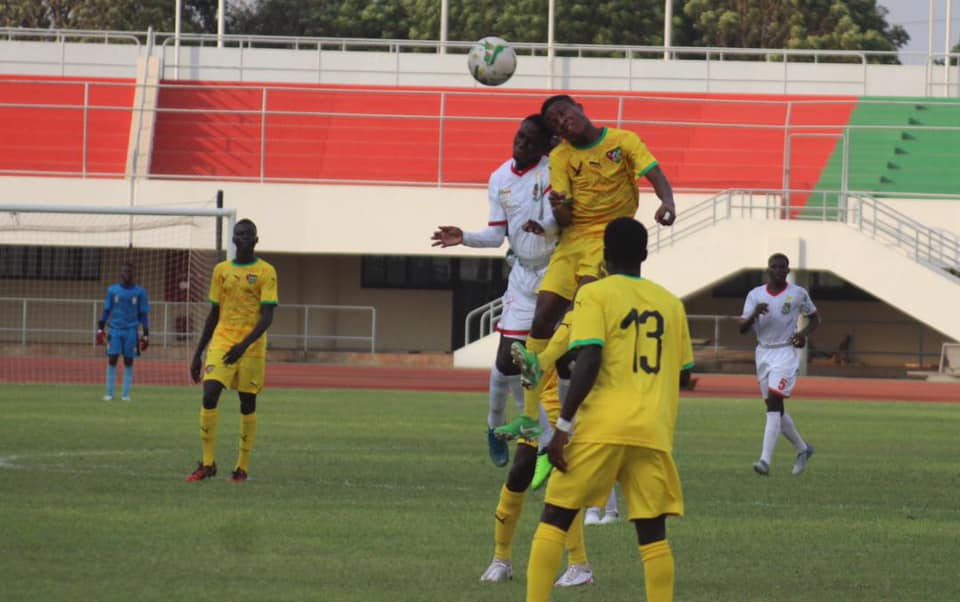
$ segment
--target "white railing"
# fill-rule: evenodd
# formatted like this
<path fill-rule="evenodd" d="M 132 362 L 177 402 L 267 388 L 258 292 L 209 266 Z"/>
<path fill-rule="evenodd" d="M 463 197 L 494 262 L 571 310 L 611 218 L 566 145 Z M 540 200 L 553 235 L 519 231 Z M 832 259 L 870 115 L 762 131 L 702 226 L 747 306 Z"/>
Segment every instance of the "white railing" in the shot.
<path fill-rule="evenodd" d="M 494 332 L 498 321 L 502 313 L 502 298 L 498 298 L 470 311 L 465 318 L 464 325 L 464 345 L 467 345 L 474 341 L 478 340 Z M 473 332 L 477 332 L 475 337 Z"/>
<path fill-rule="evenodd" d="M 463 76 L 465 69 L 452 70 L 444 55 L 464 55 L 473 41 L 406 40 L 250 35 L 180 34 L 148 31 L 137 32 L 0 28 L 0 43 L 44 43 L 58 47 L 58 52 L 0 52 L 0 67 L 17 74 L 40 68 L 44 74 L 54 73 L 79 75 L 102 72 L 135 74 L 137 56 L 164 56 L 163 77 L 174 79 L 198 69 L 204 74 L 196 79 L 230 79 L 242 81 L 334 81 L 354 84 L 359 73 L 384 82 L 401 83 L 412 78 Z M 890 79 L 890 70 L 870 74 L 873 63 L 900 60 L 905 78 L 915 89 L 902 94 L 932 96 L 958 96 L 957 54 L 937 52 L 784 49 L 524 43 L 511 44 L 525 60 L 524 72 L 517 77 L 549 88 L 591 89 L 648 89 L 651 81 L 679 90 L 717 91 L 762 84 L 765 93 L 788 92 L 796 85 L 819 88 L 821 93 L 871 94 L 870 80 Z M 619 61 L 611 69 L 581 71 L 564 68 L 562 60 L 601 59 Z M 99 55 L 83 49 L 95 45 L 133 48 L 132 54 L 121 52 Z M 286 49 L 292 53 L 280 61 L 263 53 Z M 842 72 L 825 73 L 816 68 L 825 63 L 844 68 Z M 346 65 L 324 55 L 358 55 Z M 218 53 L 214 59 L 203 58 L 207 49 Z M 426 63 L 408 60 L 413 55 L 427 59 Z M 382 57 L 372 61 L 363 56 L 375 53 Z M 744 68 L 728 69 L 730 63 L 744 64 Z M 681 68 L 650 69 L 657 64 Z M 748 64 L 767 66 L 759 71 Z M 181 53 L 182 47 L 190 47 L 191 53 Z"/>
<path fill-rule="evenodd" d="M 376 351 L 376 310 L 373 306 L 280 304 L 275 311 L 273 324 L 267 334 L 272 347 L 305 351 L 350 350 Z M 93 335 L 103 307 L 103 300 L 90 300 L 39 298 L 0 298 L 0 342 L 23 344 L 95 344 Z M 178 347 L 195 345 L 210 307 L 207 302 L 153 302 L 150 314 L 151 340 L 155 347 Z M 353 334 L 340 332 L 347 329 L 339 318 L 331 315 L 344 313 L 366 315 L 359 322 L 350 324 Z"/>
<path fill-rule="evenodd" d="M 875 239 L 895 246 L 917 263 L 936 269 L 960 284 L 960 276 L 950 271 L 960 268 L 960 237 L 955 233 L 933 229 L 899 212 L 866 193 L 860 192 L 846 193 L 839 191 L 728 190 L 684 209 L 683 220 L 669 228 L 658 225 L 651 226 L 649 247 L 653 252 L 668 247 L 720 222 L 734 217 L 751 219 L 820 221 L 844 223 Z M 791 192 L 795 196 L 801 194 L 810 195 L 803 206 L 790 205 Z"/>

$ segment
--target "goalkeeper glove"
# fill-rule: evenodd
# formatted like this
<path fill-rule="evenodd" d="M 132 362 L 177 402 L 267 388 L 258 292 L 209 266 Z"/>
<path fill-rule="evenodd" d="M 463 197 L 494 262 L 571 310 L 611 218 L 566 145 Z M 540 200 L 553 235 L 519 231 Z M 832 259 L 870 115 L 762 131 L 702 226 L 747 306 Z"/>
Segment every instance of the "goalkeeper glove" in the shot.
<path fill-rule="evenodd" d="M 98 329 L 96 332 L 96 345 L 104 345 L 106 341 L 106 335 L 103 329 Z"/>
<path fill-rule="evenodd" d="M 144 351 L 148 348 L 149 344 L 149 339 L 148 335 L 144 334 L 145 335 L 142 335 L 139 342 L 140 344 L 140 351 Z"/>

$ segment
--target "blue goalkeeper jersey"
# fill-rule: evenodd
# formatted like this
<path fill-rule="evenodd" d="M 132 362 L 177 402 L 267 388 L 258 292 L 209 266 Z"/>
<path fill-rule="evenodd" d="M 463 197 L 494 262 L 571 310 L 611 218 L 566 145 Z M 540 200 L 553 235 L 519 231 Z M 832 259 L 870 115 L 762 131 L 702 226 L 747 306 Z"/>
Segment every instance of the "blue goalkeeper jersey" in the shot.
<path fill-rule="evenodd" d="M 104 317 L 109 316 L 108 324 L 111 329 L 122 329 L 135 328 L 141 320 L 141 313 L 143 316 L 143 321 L 146 326 L 146 314 L 151 310 L 146 290 L 141 286 L 136 284 L 126 287 L 118 283 L 108 287 L 104 306 Z"/>

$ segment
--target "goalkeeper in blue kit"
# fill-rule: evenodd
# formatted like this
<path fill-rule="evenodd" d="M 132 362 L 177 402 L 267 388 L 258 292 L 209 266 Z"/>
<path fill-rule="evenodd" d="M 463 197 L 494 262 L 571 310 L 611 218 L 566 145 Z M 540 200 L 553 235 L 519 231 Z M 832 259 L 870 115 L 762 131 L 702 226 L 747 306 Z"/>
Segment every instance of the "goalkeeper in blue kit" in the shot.
<path fill-rule="evenodd" d="M 150 308 L 147 292 L 144 287 L 134 283 L 135 269 L 131 263 L 126 263 L 121 267 L 120 282 L 108 287 L 104 304 L 104 308 L 97 326 L 96 341 L 98 345 L 106 344 L 108 360 L 105 401 L 113 401 L 118 361 L 121 354 L 124 358 L 123 382 L 121 396 L 123 401 L 131 401 L 130 395 L 133 379 L 133 369 L 134 361 L 149 345 L 149 328 L 148 315 Z M 142 325 L 142 336 L 139 332 Z"/>

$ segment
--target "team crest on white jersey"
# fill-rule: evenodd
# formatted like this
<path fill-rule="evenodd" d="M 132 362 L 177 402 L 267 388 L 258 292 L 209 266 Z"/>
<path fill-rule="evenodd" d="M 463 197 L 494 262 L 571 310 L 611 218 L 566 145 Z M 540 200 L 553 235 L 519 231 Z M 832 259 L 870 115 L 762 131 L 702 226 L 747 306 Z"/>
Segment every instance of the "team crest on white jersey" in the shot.
<path fill-rule="evenodd" d="M 515 204 L 512 201 L 512 194 L 510 188 L 501 188 L 498 192 L 498 200 L 501 205 L 506 209 L 511 209 L 515 208 Z"/>
<path fill-rule="evenodd" d="M 785 315 L 789 314 L 791 310 L 792 306 L 792 295 L 786 297 L 785 301 L 781 308 L 781 313 Z"/>

